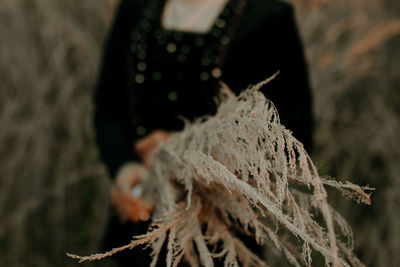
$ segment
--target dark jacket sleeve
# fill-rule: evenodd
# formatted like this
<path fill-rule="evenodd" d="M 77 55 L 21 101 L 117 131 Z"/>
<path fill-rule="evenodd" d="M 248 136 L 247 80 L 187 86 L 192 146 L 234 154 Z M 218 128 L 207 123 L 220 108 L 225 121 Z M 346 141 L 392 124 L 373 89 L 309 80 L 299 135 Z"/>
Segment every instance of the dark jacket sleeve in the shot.
<path fill-rule="evenodd" d="M 308 79 L 308 73 L 303 52 L 302 44 L 296 26 L 292 7 L 287 4 L 277 1 L 267 1 L 253 1 L 253 3 L 264 3 L 259 5 L 250 6 L 249 8 L 255 10 L 248 12 L 254 16 L 248 19 L 248 25 L 255 25 L 256 29 L 249 31 L 233 43 L 225 64 L 226 81 L 228 85 L 234 88 L 237 92 L 244 89 L 251 84 L 255 84 L 271 76 L 279 70 L 280 74 L 271 82 L 265 86 L 261 90 L 276 106 L 280 116 L 281 122 L 285 127 L 292 131 L 294 136 L 302 142 L 309 152 L 312 148 L 312 140 L 313 124 L 311 92 Z M 261 23 L 253 23 L 258 19 Z M 269 11 L 268 16 L 262 15 Z"/>
<path fill-rule="evenodd" d="M 134 12 L 131 1 L 123 0 L 117 11 L 104 51 L 103 60 L 95 93 L 95 116 L 94 121 L 96 134 L 96 138 L 100 153 L 102 159 L 108 167 L 111 177 L 114 177 L 120 166 L 129 161 L 136 160 L 133 151 L 133 146 L 132 131 L 129 118 L 127 94 L 127 72 L 128 68 L 127 63 L 127 53 L 129 45 L 130 32 L 134 22 L 132 15 Z"/>

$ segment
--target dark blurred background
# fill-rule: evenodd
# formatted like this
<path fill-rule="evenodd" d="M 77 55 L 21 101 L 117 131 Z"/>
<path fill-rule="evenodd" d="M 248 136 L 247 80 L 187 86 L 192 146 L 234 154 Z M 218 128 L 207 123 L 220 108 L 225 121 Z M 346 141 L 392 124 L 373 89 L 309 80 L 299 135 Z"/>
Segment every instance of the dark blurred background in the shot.
<path fill-rule="evenodd" d="M 93 105 L 91 99 L 105 37 L 109 28 L 118 0 L 59 1 L 55 0 L 1 0 L 0 5 L 0 247 L 0 266 L 77 266 L 76 262 L 67 258 L 64 252 L 74 252 L 82 255 L 98 251 L 108 212 L 109 199 L 108 194 L 110 184 L 104 167 L 101 163 L 95 145 L 92 124 Z M 351 224 L 355 235 L 355 250 L 367 266 L 400 266 L 400 119 L 400 2 L 396 0 L 291 0 L 296 8 L 298 25 L 303 39 L 310 70 L 314 96 L 314 112 L 316 117 L 315 146 L 313 157 L 322 174 L 329 174 L 338 178 L 377 188 L 373 195 L 373 205 L 367 207 L 342 199 L 338 194 L 332 193 L 331 204 L 340 210 Z M 107 261 L 83 264 L 79 266 L 113 266 Z"/>

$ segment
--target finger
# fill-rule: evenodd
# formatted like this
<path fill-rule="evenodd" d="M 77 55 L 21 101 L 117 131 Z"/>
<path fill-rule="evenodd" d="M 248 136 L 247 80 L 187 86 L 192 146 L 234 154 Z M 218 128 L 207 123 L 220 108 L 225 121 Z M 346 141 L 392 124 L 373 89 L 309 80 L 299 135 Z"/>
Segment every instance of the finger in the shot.
<path fill-rule="evenodd" d="M 138 142 L 135 146 L 135 150 L 138 154 L 142 154 L 149 150 L 154 149 L 156 146 L 154 139 L 151 137 L 152 138 L 147 138 L 143 140 Z"/>
<path fill-rule="evenodd" d="M 146 217 L 146 213 L 149 214 L 149 212 L 145 210 L 143 210 L 138 206 L 131 206 L 128 208 L 128 212 L 127 214 L 129 219 L 134 222 L 138 222 L 142 219 Z M 148 216 L 149 218 L 149 215 Z"/>
<path fill-rule="evenodd" d="M 120 219 L 123 222 L 129 219 L 130 219 L 132 207 L 136 205 L 134 199 L 130 199 L 130 196 L 125 194 L 117 187 L 113 187 L 111 191 L 111 200 L 114 207 L 115 208 Z"/>
<path fill-rule="evenodd" d="M 157 133 L 153 132 L 147 136 L 146 137 L 139 140 L 135 145 L 135 150 L 140 151 L 147 150 L 147 148 L 153 143 L 154 135 Z"/>
<path fill-rule="evenodd" d="M 120 202 L 118 206 L 116 207 L 119 214 L 122 219 L 126 220 L 130 220 L 136 222 L 138 221 L 139 217 L 139 210 L 137 205 L 136 204 L 129 201 L 123 201 L 125 202 Z"/>
<path fill-rule="evenodd" d="M 135 146 L 135 149 L 137 153 L 143 153 L 143 151 L 156 149 L 162 142 L 167 140 L 171 135 L 170 133 L 162 130 L 156 130 L 150 134 L 146 137 L 138 141 Z"/>
<path fill-rule="evenodd" d="M 111 191 L 111 199 L 114 206 L 122 222 L 123 221 L 130 220 L 136 222 L 149 220 L 151 212 L 153 208 L 154 204 L 146 200 L 141 198 L 137 198 L 133 197 L 130 193 L 128 195 L 117 186 L 114 186 Z"/>
<path fill-rule="evenodd" d="M 146 221 L 150 219 L 150 213 L 146 211 L 142 211 L 139 215 L 139 220 L 142 221 Z"/>
<path fill-rule="evenodd" d="M 147 221 L 150 217 L 151 212 L 153 209 L 154 204 L 150 202 L 143 199 L 137 198 L 139 199 L 135 199 L 135 203 L 129 206 L 129 218 L 133 221 L 137 222 L 138 221 Z"/>
<path fill-rule="evenodd" d="M 132 222 L 146 221 L 150 219 L 151 210 L 145 210 L 137 209 L 133 211 L 132 211 L 130 216 L 130 220 L 134 221 Z"/>

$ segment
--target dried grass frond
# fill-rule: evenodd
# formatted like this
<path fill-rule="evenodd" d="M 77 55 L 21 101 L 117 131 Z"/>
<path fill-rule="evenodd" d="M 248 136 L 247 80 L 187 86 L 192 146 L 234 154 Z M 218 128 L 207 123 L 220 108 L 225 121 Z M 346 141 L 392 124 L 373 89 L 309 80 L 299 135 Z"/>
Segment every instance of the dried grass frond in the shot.
<path fill-rule="evenodd" d="M 332 186 L 364 203 L 369 203 L 369 195 L 364 192 L 370 188 L 347 184 L 343 184 L 327 178 L 321 179 L 315 166 L 301 143 L 292 136 L 290 131 L 280 124 L 279 117 L 274 105 L 258 90 L 264 83 L 260 83 L 235 96 L 224 87 L 222 101 L 215 116 L 188 123 L 183 131 L 175 134 L 154 156 L 148 180 L 145 185 L 147 196 L 157 203 L 153 218 L 161 218 L 147 234 L 135 238 L 125 249 L 141 244 L 153 246 L 154 267 L 159 255 L 162 244 L 167 240 L 167 266 L 177 266 L 183 259 L 193 265 L 214 266 L 214 258 L 222 258 L 225 266 L 266 266 L 236 235 L 240 233 L 253 237 L 260 245 L 271 245 L 294 266 L 302 265 L 311 266 L 313 250 L 318 251 L 324 258 L 327 266 L 363 266 L 352 252 L 352 231 L 345 221 L 327 202 L 327 194 L 324 185 Z M 86 257 L 77 257 L 80 261 L 97 259 L 114 253 L 122 249 L 115 249 L 102 255 L 94 255 Z M 346 245 L 342 244 L 335 229 L 336 224 L 341 231 L 341 235 L 348 241 Z"/>

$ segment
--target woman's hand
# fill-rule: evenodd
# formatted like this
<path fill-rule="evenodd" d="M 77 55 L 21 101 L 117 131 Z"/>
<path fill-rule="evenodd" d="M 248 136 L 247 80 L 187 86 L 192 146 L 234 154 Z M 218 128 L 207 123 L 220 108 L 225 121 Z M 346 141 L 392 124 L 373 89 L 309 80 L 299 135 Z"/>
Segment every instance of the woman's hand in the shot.
<path fill-rule="evenodd" d="M 118 173 L 113 187 L 111 191 L 111 199 L 113 204 L 116 209 L 118 214 L 123 221 L 130 220 L 134 222 L 146 221 L 150 218 L 150 214 L 153 208 L 154 204 L 142 198 L 138 197 L 134 197 L 132 194 L 132 188 L 139 185 L 143 180 L 147 172 L 145 168 L 141 165 L 134 163 L 130 163 L 123 166 Z"/>
<path fill-rule="evenodd" d="M 151 164 L 150 165 L 151 158 L 156 150 L 157 150 L 162 143 L 168 140 L 171 135 L 172 134 L 168 132 L 163 130 L 156 130 L 154 131 L 144 138 L 138 141 L 135 146 L 135 150 L 141 159 L 143 164 L 146 168 L 149 168 Z"/>
<path fill-rule="evenodd" d="M 146 175 L 147 170 L 145 169 L 150 167 L 150 161 L 152 156 L 158 147 L 170 137 L 171 133 L 161 130 L 156 130 L 144 138 L 138 141 L 135 146 L 136 153 L 138 154 L 142 161 L 143 165 L 134 163 L 130 163 L 123 166 L 118 173 L 113 187 L 111 191 L 111 196 L 112 202 L 122 220 L 130 220 L 134 222 L 145 221 L 150 218 L 150 214 L 153 208 L 154 204 L 138 196 L 133 196 L 132 189 L 138 188 Z"/>

